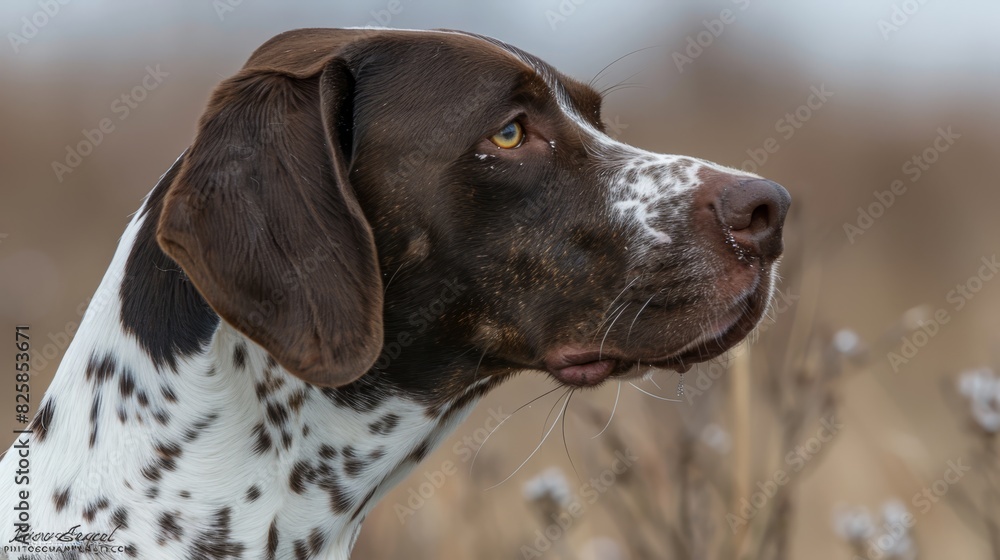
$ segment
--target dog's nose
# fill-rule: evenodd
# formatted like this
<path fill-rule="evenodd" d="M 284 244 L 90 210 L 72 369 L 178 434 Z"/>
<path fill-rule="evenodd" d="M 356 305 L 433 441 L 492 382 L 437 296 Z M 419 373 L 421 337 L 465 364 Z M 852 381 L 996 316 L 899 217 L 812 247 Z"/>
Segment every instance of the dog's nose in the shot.
<path fill-rule="evenodd" d="M 741 182 L 724 190 L 720 197 L 716 206 L 719 220 L 731 229 L 731 233 L 736 243 L 760 257 L 768 259 L 778 258 L 783 251 L 782 230 L 786 214 L 791 202 L 790 194 L 781 185 L 765 179 L 754 179 Z"/>

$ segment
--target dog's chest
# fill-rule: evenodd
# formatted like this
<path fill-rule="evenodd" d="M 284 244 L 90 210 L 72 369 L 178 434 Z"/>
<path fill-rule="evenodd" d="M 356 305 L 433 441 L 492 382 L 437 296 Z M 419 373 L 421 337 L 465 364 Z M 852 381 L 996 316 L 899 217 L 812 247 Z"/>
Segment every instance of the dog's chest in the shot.
<path fill-rule="evenodd" d="M 206 352 L 180 361 L 176 371 L 158 369 L 125 336 L 113 347 L 97 344 L 74 348 L 62 367 L 80 367 L 70 386 L 56 387 L 45 397 L 45 428 L 33 437 L 32 526 L 38 530 L 65 530 L 76 525 L 89 531 L 112 533 L 126 552 L 140 558 L 345 558 L 368 510 L 440 442 L 474 404 L 474 398 L 430 412 L 427 407 L 387 391 L 317 389 L 284 372 L 266 353 L 228 327 L 221 326 Z"/>

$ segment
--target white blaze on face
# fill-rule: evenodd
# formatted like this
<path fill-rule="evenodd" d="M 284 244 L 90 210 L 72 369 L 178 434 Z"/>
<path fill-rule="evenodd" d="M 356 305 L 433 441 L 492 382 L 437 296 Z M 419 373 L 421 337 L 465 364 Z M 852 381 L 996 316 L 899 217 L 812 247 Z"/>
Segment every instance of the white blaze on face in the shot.
<path fill-rule="evenodd" d="M 592 143 L 595 155 L 606 160 L 607 173 L 602 174 L 606 179 L 609 206 L 612 210 L 612 219 L 632 225 L 639 233 L 638 244 L 644 249 L 651 249 L 659 245 L 672 243 L 671 235 L 656 225 L 673 222 L 683 222 L 682 210 L 687 207 L 695 192 L 702 182 L 699 176 L 702 170 L 708 168 L 719 172 L 748 177 L 757 176 L 693 157 L 653 153 L 618 141 L 597 129 L 576 111 L 565 90 L 553 76 L 536 67 L 537 72 L 545 78 L 555 95 L 560 108 Z"/>
<path fill-rule="evenodd" d="M 535 70 L 547 83 L 563 113 L 578 126 L 582 135 L 589 140 L 595 156 L 605 159 L 605 172 L 601 174 L 606 180 L 609 207 L 612 211 L 610 218 L 633 226 L 639 233 L 638 243 L 640 252 L 674 242 L 670 234 L 656 226 L 666 223 L 684 223 L 682 211 L 688 207 L 694 193 L 702 183 L 699 175 L 702 170 L 708 168 L 719 172 L 747 178 L 761 178 L 757 175 L 692 157 L 653 153 L 618 141 L 596 128 L 579 114 L 559 80 L 545 67 L 519 52 L 508 48 L 508 52 Z"/>
<path fill-rule="evenodd" d="M 654 222 L 679 218 L 676 204 L 666 204 L 669 200 L 694 190 L 700 183 L 696 174 L 701 167 L 695 159 L 679 156 L 665 155 L 642 151 L 630 146 L 616 142 L 614 149 L 619 155 L 612 164 L 618 168 L 609 181 L 609 201 L 617 219 L 631 221 L 643 235 L 645 242 L 654 244 L 668 244 L 672 241 L 670 235 L 654 226 Z M 662 214 L 670 212 L 668 216 Z"/>

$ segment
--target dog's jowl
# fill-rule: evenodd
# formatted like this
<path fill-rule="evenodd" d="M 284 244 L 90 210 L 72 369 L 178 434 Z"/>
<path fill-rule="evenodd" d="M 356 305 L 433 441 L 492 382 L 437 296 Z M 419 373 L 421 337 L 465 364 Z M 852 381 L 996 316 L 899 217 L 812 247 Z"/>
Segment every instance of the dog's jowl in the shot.
<path fill-rule="evenodd" d="M 30 451 L 30 486 L 14 487 L 19 449 L 10 449 L 0 465 L 0 532 L 5 546 L 68 546 L 50 539 L 53 533 L 79 535 L 95 557 L 156 559 L 347 558 L 366 513 L 455 427 L 483 394 L 517 372 L 532 371 L 576 388 L 644 375 L 654 368 L 682 370 L 732 348 L 757 325 L 772 294 L 789 194 L 772 181 L 695 158 L 655 154 L 618 142 L 604 133 L 599 94 L 523 51 L 489 38 L 455 32 L 308 29 L 282 34 L 257 49 L 241 71 L 215 88 L 191 145 L 164 174 L 127 227 L 92 307 L 88 310 L 24 439 Z M 17 525 L 19 502 L 27 503 L 31 527 Z"/>

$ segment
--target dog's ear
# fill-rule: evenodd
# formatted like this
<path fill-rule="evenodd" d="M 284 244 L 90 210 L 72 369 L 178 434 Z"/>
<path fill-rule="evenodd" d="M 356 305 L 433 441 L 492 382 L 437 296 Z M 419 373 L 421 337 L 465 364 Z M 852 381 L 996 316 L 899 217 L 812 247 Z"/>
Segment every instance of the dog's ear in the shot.
<path fill-rule="evenodd" d="M 184 157 L 182 169 L 168 191 L 156 234 L 161 248 L 181 266 L 208 303 L 227 322 L 266 349 L 285 369 L 309 383 L 334 388 L 354 381 L 372 367 L 382 348 L 382 288 L 372 231 L 358 203 L 348 179 L 352 138 L 354 79 L 346 61 L 332 56 L 309 63 L 316 71 L 299 73 L 249 67 L 217 87 L 200 122 L 195 141 Z"/>

